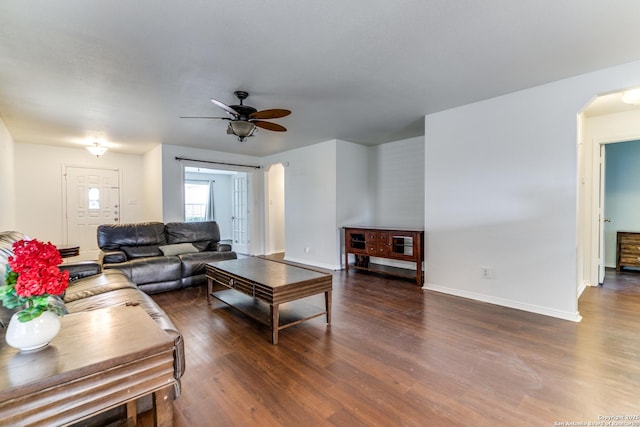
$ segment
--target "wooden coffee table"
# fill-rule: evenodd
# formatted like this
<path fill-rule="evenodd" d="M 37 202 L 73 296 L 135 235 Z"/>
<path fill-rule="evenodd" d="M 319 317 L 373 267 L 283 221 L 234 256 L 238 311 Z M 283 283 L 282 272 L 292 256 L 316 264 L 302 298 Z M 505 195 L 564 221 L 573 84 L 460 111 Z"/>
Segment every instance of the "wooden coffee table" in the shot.
<path fill-rule="evenodd" d="M 208 301 L 213 297 L 269 326 L 272 331 L 272 343 L 277 345 L 279 330 L 325 314 L 327 323 L 331 324 L 332 275 L 282 263 L 253 257 L 208 263 L 206 269 L 206 274 L 208 281 Z M 324 292 L 325 306 L 324 310 L 300 300 Z"/>
<path fill-rule="evenodd" d="M 67 425 L 78 422 L 109 409 L 126 404 L 128 418 L 136 422 L 136 399 L 152 393 L 157 426 L 173 426 L 174 370 L 174 343 L 172 338 L 164 331 L 139 307 L 120 306 L 65 315 L 61 320 L 61 331 L 46 348 L 31 352 L 21 352 L 6 345 L 4 337 L 0 337 L 0 425 Z"/>

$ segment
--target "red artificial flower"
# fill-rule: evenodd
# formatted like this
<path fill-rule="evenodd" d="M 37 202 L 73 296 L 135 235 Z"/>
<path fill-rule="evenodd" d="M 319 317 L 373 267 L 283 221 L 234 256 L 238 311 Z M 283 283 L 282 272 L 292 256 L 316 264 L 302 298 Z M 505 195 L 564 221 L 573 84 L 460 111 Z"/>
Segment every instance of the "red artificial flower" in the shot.
<path fill-rule="evenodd" d="M 56 247 L 50 243 L 44 243 L 37 240 L 21 240 L 13 244 L 14 255 L 8 258 L 9 265 L 14 272 L 18 273 L 18 278 L 15 287 L 16 294 L 21 297 L 28 297 L 44 295 L 61 295 L 68 286 L 69 276 L 69 271 L 61 271 L 57 266 L 63 261 Z"/>

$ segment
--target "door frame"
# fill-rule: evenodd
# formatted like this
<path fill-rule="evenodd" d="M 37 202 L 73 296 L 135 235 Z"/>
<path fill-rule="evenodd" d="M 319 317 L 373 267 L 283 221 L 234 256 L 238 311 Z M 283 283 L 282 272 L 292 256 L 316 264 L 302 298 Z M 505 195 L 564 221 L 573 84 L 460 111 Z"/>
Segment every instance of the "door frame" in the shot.
<path fill-rule="evenodd" d="M 182 159 L 180 170 L 180 199 L 183 222 L 185 218 L 184 200 L 185 196 L 184 184 L 185 182 L 185 168 L 189 167 L 213 170 L 227 171 L 243 173 L 247 173 L 247 204 L 248 214 L 247 218 L 248 222 L 247 251 L 248 255 L 257 255 L 262 248 L 259 239 L 255 239 L 256 235 L 256 230 L 261 230 L 264 225 L 262 217 L 261 206 L 255 201 L 264 195 L 258 189 L 259 175 L 263 172 L 262 167 L 257 168 L 252 166 L 235 165 L 206 161 L 202 161 L 187 159 Z M 258 210 L 253 208 L 258 206 Z"/>

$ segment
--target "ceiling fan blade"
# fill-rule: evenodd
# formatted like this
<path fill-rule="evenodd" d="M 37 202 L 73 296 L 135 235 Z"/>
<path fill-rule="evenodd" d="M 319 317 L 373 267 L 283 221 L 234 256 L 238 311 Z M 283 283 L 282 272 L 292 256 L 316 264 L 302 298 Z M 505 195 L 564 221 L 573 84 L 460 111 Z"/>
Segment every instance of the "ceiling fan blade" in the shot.
<path fill-rule="evenodd" d="M 229 106 L 217 100 L 212 98 L 211 101 L 213 103 L 219 107 L 223 109 L 228 113 L 232 115 L 235 118 L 240 115 L 238 112 Z"/>
<path fill-rule="evenodd" d="M 272 131 L 283 132 L 287 131 L 288 130 L 284 127 L 278 124 L 259 120 L 251 120 L 251 122 L 255 124 L 258 127 Z"/>
<path fill-rule="evenodd" d="M 249 117 L 252 119 L 272 119 L 284 117 L 288 116 L 292 112 L 290 110 L 282 109 L 269 109 L 267 110 L 263 110 L 252 113 Z"/>
<path fill-rule="evenodd" d="M 179 118 L 188 119 L 215 119 L 230 120 L 229 118 L 225 117 L 221 117 L 203 116 L 182 116 Z"/>

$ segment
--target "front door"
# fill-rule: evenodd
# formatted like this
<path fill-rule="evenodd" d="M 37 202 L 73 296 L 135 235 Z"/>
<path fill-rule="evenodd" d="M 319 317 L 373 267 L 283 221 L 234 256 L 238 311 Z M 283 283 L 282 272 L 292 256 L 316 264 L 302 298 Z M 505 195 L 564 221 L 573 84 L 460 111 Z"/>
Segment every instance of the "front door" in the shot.
<path fill-rule="evenodd" d="M 110 169 L 97 169 L 66 166 L 65 170 L 66 202 L 65 210 L 66 228 L 66 243 L 79 245 L 82 259 L 97 259 L 98 254 L 97 235 L 97 226 L 101 224 L 111 224 L 120 223 L 119 181 L 119 171 Z"/>

